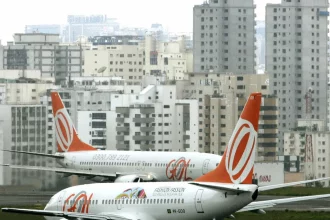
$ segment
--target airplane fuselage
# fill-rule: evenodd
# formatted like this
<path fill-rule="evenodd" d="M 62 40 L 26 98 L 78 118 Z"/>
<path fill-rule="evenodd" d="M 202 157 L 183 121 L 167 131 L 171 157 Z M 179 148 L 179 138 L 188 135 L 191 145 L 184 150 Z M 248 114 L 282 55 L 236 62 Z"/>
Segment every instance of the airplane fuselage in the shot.
<path fill-rule="evenodd" d="M 104 214 L 109 213 L 132 219 L 141 219 L 148 220 L 155 219 L 159 220 L 176 219 L 180 220 L 207 219 L 223 219 L 253 201 L 252 195 L 258 187 L 255 185 L 236 185 L 241 189 L 250 190 L 240 194 L 228 191 L 202 187 L 183 182 L 170 183 L 168 182 L 157 182 L 155 183 L 99 183 L 76 186 L 65 189 L 59 192 L 53 196 L 45 208 L 45 210 L 52 211 L 74 212 L 90 214 Z"/>
<path fill-rule="evenodd" d="M 159 181 L 190 181 L 214 169 L 221 160 L 221 156 L 212 154 L 193 152 L 160 152 L 146 151 L 142 152 L 130 151 L 80 151 L 76 152 L 58 153 L 64 155 L 64 159 L 59 159 L 57 160 L 60 165 L 66 168 L 104 173 L 116 173 L 118 176 L 123 175 L 137 174 L 149 176 L 153 179 Z"/>

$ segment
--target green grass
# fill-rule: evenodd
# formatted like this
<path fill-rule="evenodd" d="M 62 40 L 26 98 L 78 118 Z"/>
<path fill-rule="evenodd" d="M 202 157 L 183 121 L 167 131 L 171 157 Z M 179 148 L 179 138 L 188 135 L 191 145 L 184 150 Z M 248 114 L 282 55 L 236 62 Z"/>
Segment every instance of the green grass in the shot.
<path fill-rule="evenodd" d="M 236 220 L 266 220 L 264 219 L 271 220 L 330 220 L 330 213 L 328 212 L 305 212 L 285 211 L 270 211 L 265 210 L 267 213 L 265 215 L 259 214 L 255 214 L 250 212 L 235 214 Z"/>
<path fill-rule="evenodd" d="M 311 195 L 328 194 L 330 193 L 330 188 L 324 188 L 306 187 L 286 187 L 288 188 L 283 188 L 261 192 L 260 195 L 265 195 L 284 196 L 307 196 Z"/>
<path fill-rule="evenodd" d="M 268 212 L 264 215 L 251 213 L 252 212 L 238 213 L 234 215 L 237 220 L 266 220 L 264 219 L 271 220 L 330 220 L 330 213 L 328 212 L 307 212 L 285 211 L 265 211 Z M 25 215 L 10 213 L 6 213 L 0 212 L 0 219 L 7 220 L 22 220 L 20 219 L 29 220 L 44 220 L 44 216 Z M 43 207 L 39 205 L 35 205 L 35 206 L 24 207 L 20 207 L 18 208 L 23 208 L 42 209 Z"/>

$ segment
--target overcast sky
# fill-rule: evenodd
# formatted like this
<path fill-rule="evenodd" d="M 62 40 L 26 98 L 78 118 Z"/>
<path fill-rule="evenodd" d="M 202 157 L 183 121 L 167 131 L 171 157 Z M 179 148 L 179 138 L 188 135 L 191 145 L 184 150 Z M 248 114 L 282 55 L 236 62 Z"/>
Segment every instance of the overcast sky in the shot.
<path fill-rule="evenodd" d="M 116 0 L 95 0 L 89 1 L 73 0 L 0 0 L 0 39 L 4 42 L 11 41 L 13 33 L 23 33 L 25 25 L 32 24 L 65 24 L 68 14 L 78 15 L 105 14 L 109 17 L 116 17 L 120 23 L 125 26 L 138 27 L 150 27 L 152 23 L 160 23 L 171 32 L 192 32 L 193 14 L 193 5 L 203 4 L 203 0 Z M 280 0 L 254 0 L 257 7 L 256 12 L 257 16 L 257 20 L 264 20 L 265 14 L 265 7 L 266 3 L 280 3 Z"/>

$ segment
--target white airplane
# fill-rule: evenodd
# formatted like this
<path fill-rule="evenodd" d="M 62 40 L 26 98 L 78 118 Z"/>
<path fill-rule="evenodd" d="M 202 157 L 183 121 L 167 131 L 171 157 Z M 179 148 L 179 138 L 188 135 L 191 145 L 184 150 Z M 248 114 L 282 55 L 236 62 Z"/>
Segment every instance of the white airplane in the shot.
<path fill-rule="evenodd" d="M 51 171 L 64 174 L 65 176 L 76 175 L 81 176 L 96 181 L 132 182 L 151 181 L 190 181 L 214 169 L 222 158 L 218 155 L 195 152 L 169 152 L 137 151 L 111 151 L 109 150 L 101 151 L 80 140 L 70 117 L 58 93 L 53 91 L 51 94 L 53 111 L 56 133 L 56 139 L 58 152 L 54 154 L 49 154 L 10 150 L 2 150 L 11 152 L 28 154 L 55 158 L 61 166 L 60 168 L 41 167 L 37 166 L 3 165 L 12 168 Z"/>
<path fill-rule="evenodd" d="M 44 216 L 48 219 L 65 219 L 76 220 L 80 219 L 91 220 L 166 220 L 170 219 L 175 220 L 223 219 L 227 217 L 234 218 L 233 213 L 247 211 L 254 211 L 260 213 L 265 213 L 262 209 L 271 207 L 277 204 L 306 200 L 330 197 L 330 194 L 323 195 L 254 202 L 257 198 L 259 191 L 261 191 L 310 182 L 306 181 L 262 187 L 252 184 L 254 162 L 261 97 L 261 93 L 252 93 L 249 98 L 240 117 L 224 154 L 224 158 L 214 170 L 198 178 L 194 181 L 183 182 L 129 183 L 98 183 L 75 186 L 67 188 L 55 194 L 49 201 L 44 210 L 6 208 L 2 208 L 3 212 L 31 214 Z"/>

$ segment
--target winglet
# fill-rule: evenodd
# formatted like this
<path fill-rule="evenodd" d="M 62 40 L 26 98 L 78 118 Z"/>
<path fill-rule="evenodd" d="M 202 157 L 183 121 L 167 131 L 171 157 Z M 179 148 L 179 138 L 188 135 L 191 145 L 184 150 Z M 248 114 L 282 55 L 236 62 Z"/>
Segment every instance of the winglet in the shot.
<path fill-rule="evenodd" d="M 58 93 L 59 92 L 51 92 L 52 106 L 55 125 L 56 140 L 58 152 L 85 151 L 97 150 L 97 149 L 88 144 L 85 143 L 80 140 L 77 133 L 72 121 Z"/>
<path fill-rule="evenodd" d="M 233 132 L 220 163 L 214 170 L 198 178 L 194 181 L 201 182 L 216 182 L 223 183 L 246 184 L 252 184 L 252 179 L 255 157 L 255 148 L 257 140 L 257 135 L 261 100 L 262 96 L 261 93 L 252 93 L 249 97 Z"/>

